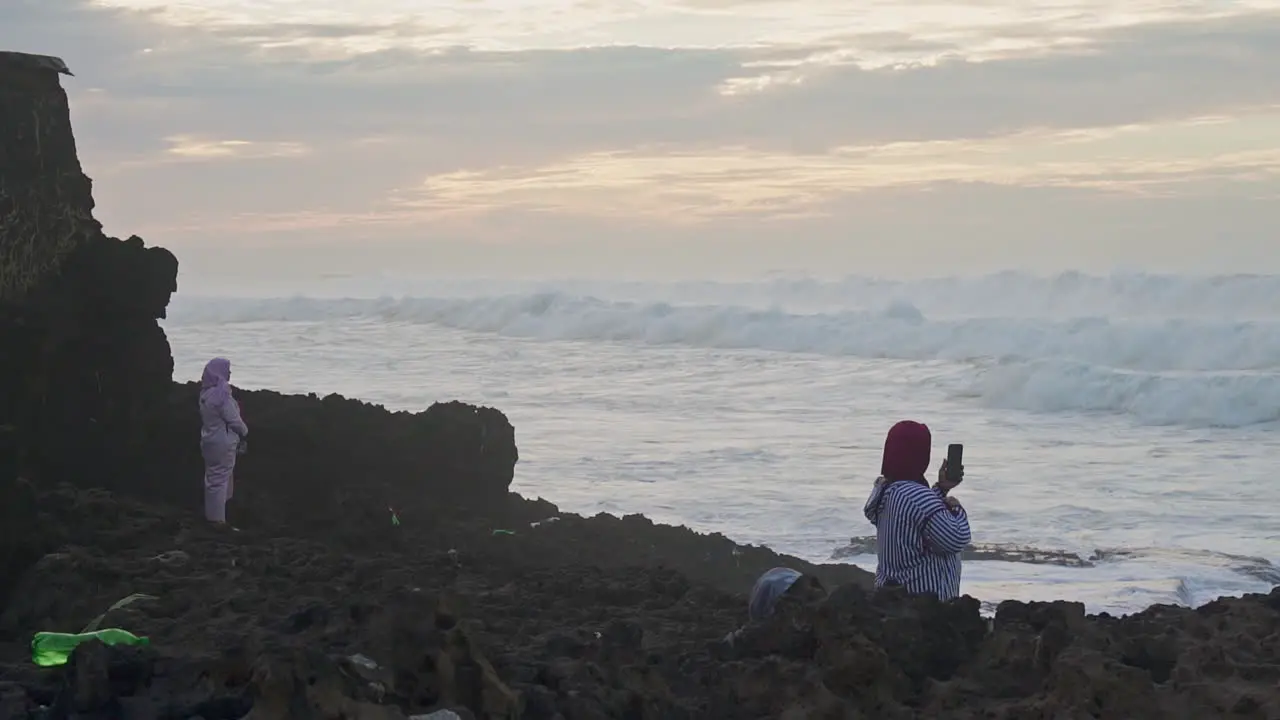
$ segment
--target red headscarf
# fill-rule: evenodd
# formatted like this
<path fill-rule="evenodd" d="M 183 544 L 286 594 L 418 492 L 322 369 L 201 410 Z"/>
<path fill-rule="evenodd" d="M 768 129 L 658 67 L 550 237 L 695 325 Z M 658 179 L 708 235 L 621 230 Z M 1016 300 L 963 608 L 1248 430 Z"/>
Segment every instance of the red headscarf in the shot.
<path fill-rule="evenodd" d="M 884 446 L 881 473 L 887 482 L 902 481 L 914 481 L 928 484 L 925 474 L 930 461 L 931 433 L 926 425 L 912 421 L 900 421 L 889 430 Z"/>

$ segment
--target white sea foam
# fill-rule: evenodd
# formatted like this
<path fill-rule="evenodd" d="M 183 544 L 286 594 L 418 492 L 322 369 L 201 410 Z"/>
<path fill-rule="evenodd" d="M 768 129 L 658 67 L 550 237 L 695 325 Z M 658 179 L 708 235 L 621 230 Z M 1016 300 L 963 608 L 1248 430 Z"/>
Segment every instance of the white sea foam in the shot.
<path fill-rule="evenodd" d="M 848 305 L 878 301 L 876 308 L 796 312 L 775 301 L 773 308 L 606 299 L 560 291 L 463 297 L 337 298 L 177 298 L 171 313 L 173 322 L 208 323 L 367 320 L 428 324 L 462 330 L 546 341 L 602 341 L 719 349 L 747 349 L 836 356 L 964 363 L 970 370 L 955 375 L 949 389 L 993 407 L 1042 412 L 1126 413 L 1148 424 L 1234 427 L 1280 421 L 1280 285 L 1253 277 L 1190 282 L 1184 288 L 1167 279 L 1123 282 L 1077 277 L 1044 281 L 1043 294 L 1059 294 L 1053 301 L 1022 302 L 1033 294 L 1025 277 L 997 276 L 982 283 L 945 280 L 915 287 L 926 306 L 947 306 L 948 315 L 936 317 L 906 298 L 894 298 L 893 285 L 872 282 L 840 284 Z M 1098 303 L 1109 293 L 1119 295 L 1138 316 L 1063 316 L 1067 305 Z M 831 303 L 838 294 L 835 288 L 796 281 L 783 286 L 789 293 Z M 1155 305 L 1161 300 L 1183 309 L 1194 291 L 1203 294 L 1198 316 L 1157 315 Z M 1231 305 L 1253 311 L 1256 319 L 1242 320 L 1226 315 Z M 1026 314 L 1034 306 L 1055 310 L 1056 317 L 1031 317 Z M 957 311 L 975 312 L 984 307 L 1001 315 L 958 317 Z M 1001 287 L 1011 298 L 1001 303 L 991 296 Z M 1277 292 L 1266 303 L 1256 295 L 1265 291 Z M 705 294 L 723 286 L 697 286 Z M 670 294 L 693 293 L 676 285 Z M 739 287 L 739 297 L 752 295 Z"/>
<path fill-rule="evenodd" d="M 843 310 L 874 310 L 898 300 L 909 302 L 932 318 L 1009 316 L 1047 318 L 1100 317 L 1170 317 L 1228 319 L 1276 319 L 1280 311 L 1280 275 L 1181 276 L 1140 273 L 1116 273 L 1102 276 L 1068 272 L 1048 277 L 1012 272 L 973 277 L 957 277 L 904 281 L 854 276 L 835 281 L 783 276 L 744 282 L 687 281 L 662 283 L 585 280 L 496 281 L 479 279 L 419 278 L 389 272 L 371 276 L 346 275 L 285 284 L 275 281 L 213 291 L 206 284 L 199 293 L 243 297 L 302 295 L 313 297 L 413 297 L 480 298 L 498 295 L 555 293 L 648 303 L 743 306 L 756 309 L 778 307 L 797 312 L 825 312 Z"/>

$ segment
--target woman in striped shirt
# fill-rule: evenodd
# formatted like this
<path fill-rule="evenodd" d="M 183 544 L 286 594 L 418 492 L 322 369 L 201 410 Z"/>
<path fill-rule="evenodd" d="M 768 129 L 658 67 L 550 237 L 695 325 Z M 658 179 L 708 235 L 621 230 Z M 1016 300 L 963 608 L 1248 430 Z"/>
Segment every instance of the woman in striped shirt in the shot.
<path fill-rule="evenodd" d="M 961 551 L 972 541 L 967 512 L 948 493 L 960 481 L 948 479 L 945 460 L 940 470 L 937 486 L 930 488 L 925 476 L 930 460 L 931 436 L 927 425 L 903 420 L 891 428 L 885 442 L 881 472 L 864 507 L 864 515 L 877 527 L 877 554 L 876 587 L 902 586 L 911 594 L 933 594 L 944 601 L 958 596 L 961 576 Z"/>

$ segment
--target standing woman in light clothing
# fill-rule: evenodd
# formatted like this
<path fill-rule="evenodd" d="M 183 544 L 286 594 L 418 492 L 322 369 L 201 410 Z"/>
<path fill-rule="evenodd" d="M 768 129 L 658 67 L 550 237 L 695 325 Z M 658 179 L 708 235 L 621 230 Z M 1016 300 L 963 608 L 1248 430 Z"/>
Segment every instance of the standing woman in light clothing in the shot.
<path fill-rule="evenodd" d="M 230 383 L 231 369 L 229 360 L 219 357 L 209 361 L 203 371 L 199 401 L 199 408 L 202 425 L 200 443 L 205 466 L 204 484 L 205 496 L 204 503 L 205 519 L 219 526 L 226 527 L 225 507 L 228 500 L 233 496 L 234 486 L 233 474 L 238 450 L 248 434 L 248 429 L 241 416 L 239 405 L 232 395 Z"/>

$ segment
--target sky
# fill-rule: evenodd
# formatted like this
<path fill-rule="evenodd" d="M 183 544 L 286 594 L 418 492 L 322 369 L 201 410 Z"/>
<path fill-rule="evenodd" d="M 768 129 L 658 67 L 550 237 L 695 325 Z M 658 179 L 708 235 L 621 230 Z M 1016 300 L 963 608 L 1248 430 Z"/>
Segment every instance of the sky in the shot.
<path fill-rule="evenodd" d="M 96 214 L 112 235 L 137 234 L 178 254 L 185 278 L 198 284 L 229 277 L 392 272 L 426 275 L 512 277 L 732 278 L 779 271 L 826 276 L 861 274 L 910 277 L 988 272 L 1133 269 L 1191 273 L 1280 272 L 1280 80 L 1280 0 L 962 0 L 454 0 L 3 0 L 0 4 L 0 47 L 61 56 L 77 76 L 65 79 L 84 170 L 95 180 Z"/>

